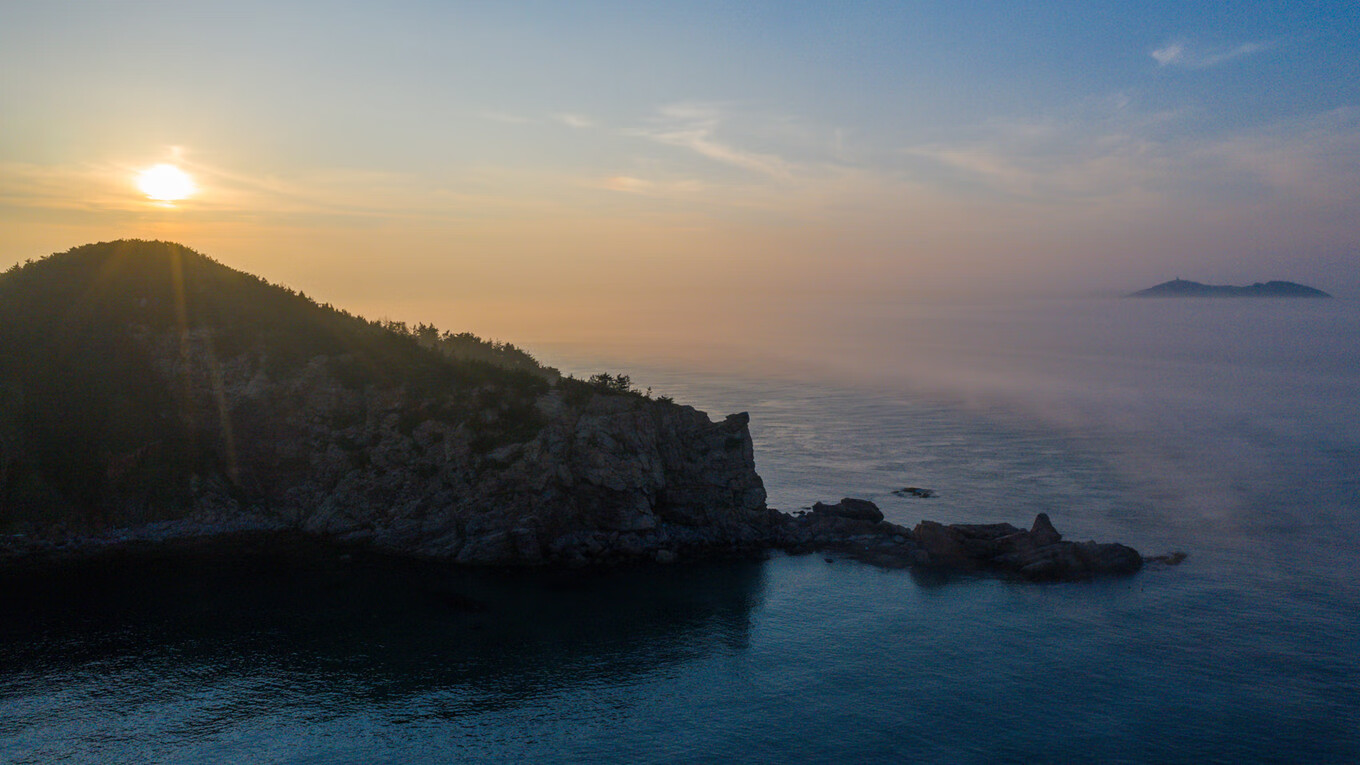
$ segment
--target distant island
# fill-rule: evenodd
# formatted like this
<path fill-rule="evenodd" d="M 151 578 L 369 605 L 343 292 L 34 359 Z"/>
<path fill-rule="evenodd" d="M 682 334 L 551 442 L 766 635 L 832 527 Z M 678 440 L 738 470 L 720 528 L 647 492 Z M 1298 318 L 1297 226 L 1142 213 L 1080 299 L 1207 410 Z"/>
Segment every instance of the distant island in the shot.
<path fill-rule="evenodd" d="M 1318 289 L 1287 281 L 1272 281 L 1244 286 L 1212 285 L 1177 278 L 1131 294 L 1129 297 L 1231 297 L 1266 298 L 1284 297 L 1293 298 L 1328 298 L 1332 296 Z"/>

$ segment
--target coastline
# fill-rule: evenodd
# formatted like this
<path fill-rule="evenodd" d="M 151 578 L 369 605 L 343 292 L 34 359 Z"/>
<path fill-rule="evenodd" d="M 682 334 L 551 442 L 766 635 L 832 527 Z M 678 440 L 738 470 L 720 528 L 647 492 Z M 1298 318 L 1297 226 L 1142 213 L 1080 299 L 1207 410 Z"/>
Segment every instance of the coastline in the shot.
<path fill-rule="evenodd" d="M 792 555 L 830 555 L 881 568 L 906 569 L 945 574 L 976 574 L 1028 581 L 1074 581 L 1135 574 L 1149 561 L 1179 562 L 1175 555 L 1146 558 L 1136 550 L 1121 544 L 1064 541 L 1045 514 L 1040 514 L 1029 531 L 1007 523 L 947 525 L 925 520 L 912 529 L 884 520 L 874 503 L 847 498 L 833 506 L 819 503 L 811 513 L 786 514 L 770 508 L 765 532 L 732 533 L 718 526 L 706 529 L 662 524 L 643 533 L 598 531 L 585 534 L 563 553 L 529 562 L 513 555 L 470 563 L 448 556 L 422 554 L 373 545 L 361 540 L 316 534 L 261 518 L 224 523 L 168 521 L 98 534 L 33 537 L 13 534 L 0 540 L 0 570 L 115 558 L 134 559 L 208 550 L 220 553 L 245 552 L 262 546 L 284 552 L 322 547 L 440 563 L 462 569 L 554 570 L 591 568 L 602 570 L 643 563 L 669 564 L 722 560 L 759 560 L 780 552 Z"/>

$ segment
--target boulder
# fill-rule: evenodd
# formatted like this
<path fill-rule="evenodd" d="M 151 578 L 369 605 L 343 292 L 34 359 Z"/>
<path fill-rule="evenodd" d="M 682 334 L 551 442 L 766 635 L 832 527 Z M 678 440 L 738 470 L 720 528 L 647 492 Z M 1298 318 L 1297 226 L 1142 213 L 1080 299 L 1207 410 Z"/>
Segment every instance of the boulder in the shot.
<path fill-rule="evenodd" d="M 914 528 L 912 535 L 919 549 L 915 562 L 936 568 L 963 571 L 985 571 L 1037 581 L 1077 580 L 1105 576 L 1133 574 L 1142 568 L 1143 560 L 1135 550 L 1118 543 L 1064 542 L 1046 514 L 1040 513 L 1029 531 L 1019 529 L 1009 524 L 958 524 L 946 526 L 932 521 L 923 521 Z"/>
<path fill-rule="evenodd" d="M 924 520 L 911 531 L 922 554 L 917 559 L 928 566 L 971 569 L 976 567 L 976 563 L 964 548 L 962 542 L 962 536 L 955 527 L 944 525 L 934 521 Z"/>
<path fill-rule="evenodd" d="M 906 498 L 932 498 L 936 496 L 935 490 L 919 487 L 909 486 L 890 492 L 896 496 Z"/>
<path fill-rule="evenodd" d="M 812 509 L 813 513 L 854 520 L 878 523 L 884 519 L 883 514 L 874 503 L 866 500 L 851 498 L 844 498 L 839 502 L 833 505 L 820 502 L 815 503 Z"/>
<path fill-rule="evenodd" d="M 1056 531 L 1046 513 L 1038 513 L 1029 533 L 1035 544 L 1040 546 L 1057 543 L 1062 539 L 1061 534 Z"/>

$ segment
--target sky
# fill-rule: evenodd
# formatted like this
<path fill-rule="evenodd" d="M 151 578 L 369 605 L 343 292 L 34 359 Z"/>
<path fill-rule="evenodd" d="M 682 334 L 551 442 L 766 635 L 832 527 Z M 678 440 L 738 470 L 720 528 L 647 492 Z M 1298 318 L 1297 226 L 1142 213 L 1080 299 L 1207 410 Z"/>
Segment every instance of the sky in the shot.
<path fill-rule="evenodd" d="M 516 340 L 575 338 L 620 331 L 689 332 L 699 340 L 803 311 L 891 300 L 960 300 L 1009 295 L 1088 297 L 1124 293 L 1175 277 L 1234 284 L 1288 278 L 1344 296 L 1360 296 L 1360 4 L 1352 2 L 556 2 L 57 2 L 0 2 L 0 267 L 89 242 L 131 237 L 167 239 L 353 311 Z M 198 192 L 174 203 L 151 201 L 135 185 L 138 172 L 171 163 L 191 174 Z"/>

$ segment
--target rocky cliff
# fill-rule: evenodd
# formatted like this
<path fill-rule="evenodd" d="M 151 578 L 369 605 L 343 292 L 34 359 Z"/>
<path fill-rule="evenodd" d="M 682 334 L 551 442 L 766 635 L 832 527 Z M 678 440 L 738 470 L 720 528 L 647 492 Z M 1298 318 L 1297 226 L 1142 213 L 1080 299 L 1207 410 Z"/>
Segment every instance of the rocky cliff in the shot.
<path fill-rule="evenodd" d="M 455 394 L 413 394 L 399 386 L 348 388 L 334 376 L 332 357 L 314 357 L 298 372 L 276 379 L 248 354 L 209 365 L 207 352 L 190 354 L 189 363 L 163 363 L 165 379 L 188 379 L 199 419 L 219 418 L 218 440 L 226 449 L 225 474 L 193 477 L 187 516 L 211 524 L 246 515 L 343 540 L 360 540 L 386 549 L 454 559 L 466 563 L 540 563 L 651 554 L 670 545 L 688 547 L 756 539 L 769 522 L 763 485 L 756 472 L 746 415 L 734 415 L 716 423 L 697 410 L 632 394 L 551 387 L 530 394 L 484 385 L 471 394 L 484 405 L 468 409 Z M 154 338 L 164 346 L 175 337 Z M 190 346 L 207 348 L 207 338 Z"/>
<path fill-rule="evenodd" d="M 123 537 L 142 527 L 186 534 L 255 528 L 297 528 L 317 535 L 468 563 L 532 563 L 675 555 L 686 550 L 753 546 L 767 537 L 771 521 L 744 414 L 713 423 L 703 412 L 610 386 L 442 356 L 409 336 L 344 314 L 166 243 L 121 242 L 77 248 L 0 276 L 0 341 L 0 472 L 0 520 L 12 539 Z"/>

